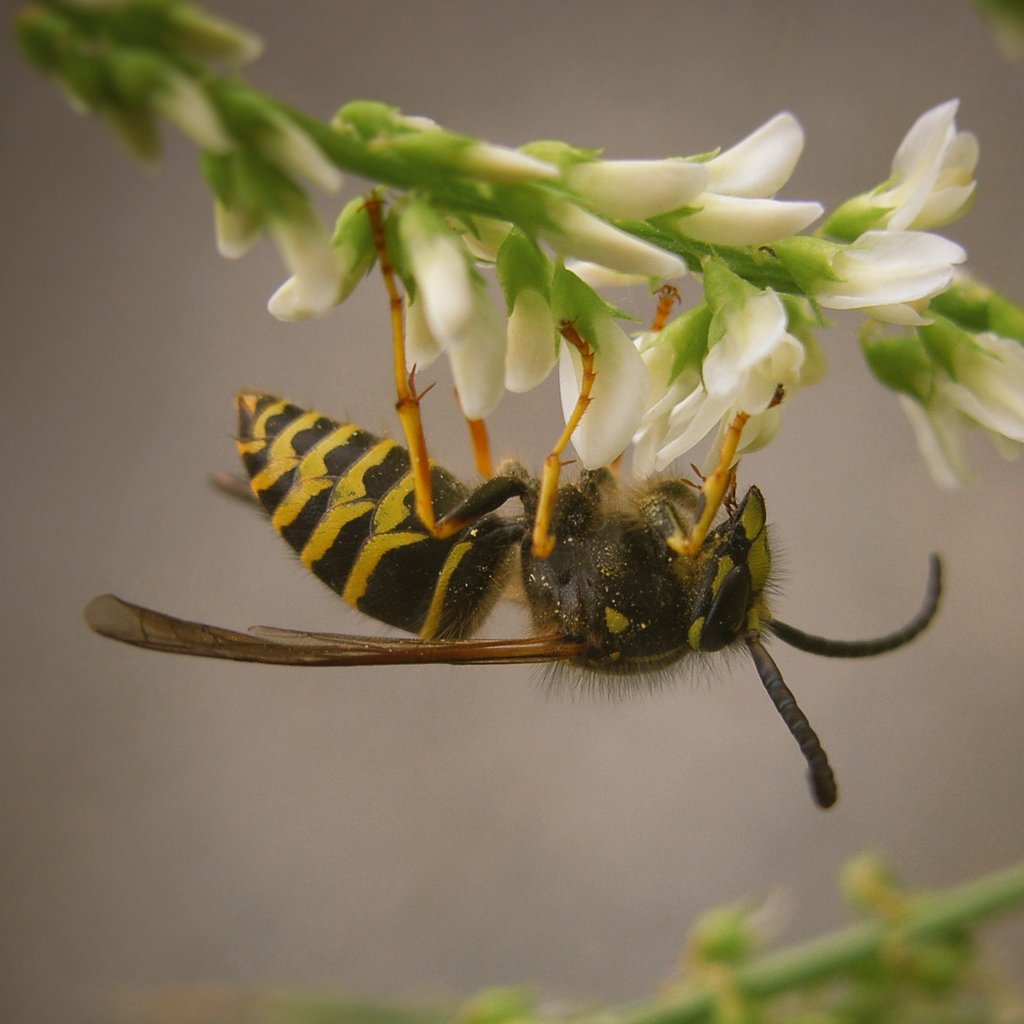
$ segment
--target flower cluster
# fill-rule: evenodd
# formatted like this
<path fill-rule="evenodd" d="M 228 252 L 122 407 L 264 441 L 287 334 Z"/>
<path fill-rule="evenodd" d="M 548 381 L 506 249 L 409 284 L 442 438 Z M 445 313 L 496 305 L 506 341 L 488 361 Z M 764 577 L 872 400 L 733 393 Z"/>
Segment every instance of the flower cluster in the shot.
<path fill-rule="evenodd" d="M 632 442 L 637 473 L 660 471 L 710 435 L 719 439 L 738 412 L 747 416 L 738 451 L 753 451 L 776 436 L 786 402 L 823 374 L 824 360 L 815 337 L 825 310 L 858 310 L 867 320 L 861 337 L 868 365 L 879 381 L 899 392 L 932 473 L 945 485 L 967 478 L 961 428 L 979 424 L 1007 454 L 1024 440 L 1024 313 L 997 294 L 953 278 L 965 250 L 934 231 L 961 216 L 973 201 L 978 145 L 973 135 L 956 129 L 957 101 L 943 103 L 919 117 L 897 149 L 887 181 L 839 206 L 813 234 L 804 234 L 825 212 L 818 202 L 778 199 L 804 149 L 803 130 L 793 114 L 781 113 L 726 150 L 655 160 L 605 160 L 598 151 L 550 141 L 510 148 L 492 145 L 373 101 L 349 102 L 327 126 L 215 71 L 217 60 L 249 60 L 260 49 L 253 37 L 180 1 L 41 0 L 19 19 L 20 41 L 31 60 L 58 80 L 75 103 L 106 118 L 135 152 L 151 162 L 158 156 L 157 118 L 169 120 L 197 143 L 213 193 L 218 244 L 224 256 L 239 257 L 263 233 L 274 239 L 291 274 L 270 298 L 269 311 L 284 321 L 323 315 L 349 295 L 383 253 L 405 288 L 406 362 L 421 369 L 442 353 L 448 358 L 465 416 L 478 420 L 491 412 L 506 393 L 539 386 L 558 365 L 565 416 L 577 405 L 582 379 L 582 358 L 561 336 L 568 326 L 594 351 L 592 400 L 571 439 L 584 466 L 597 467 L 615 460 Z M 599 294 L 607 283 L 639 282 L 651 288 L 687 274 L 699 275 L 703 293 L 691 307 L 651 330 L 627 331 L 626 317 Z M 371 222 L 365 198 L 349 201 L 330 232 L 316 213 L 306 187 L 336 193 L 345 169 L 380 183 L 372 201 L 387 211 L 380 223 Z"/>

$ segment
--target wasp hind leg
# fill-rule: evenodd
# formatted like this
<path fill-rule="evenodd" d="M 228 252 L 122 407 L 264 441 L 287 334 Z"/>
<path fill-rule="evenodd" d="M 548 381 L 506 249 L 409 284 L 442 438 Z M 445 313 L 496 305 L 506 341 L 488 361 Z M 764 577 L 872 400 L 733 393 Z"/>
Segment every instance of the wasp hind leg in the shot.
<path fill-rule="evenodd" d="M 452 536 L 488 513 L 495 511 L 512 498 L 518 498 L 526 504 L 535 504 L 538 485 L 522 466 L 513 463 L 501 473 L 486 480 L 476 488 L 454 508 L 448 512 L 436 522 L 434 534 L 441 538 Z"/>

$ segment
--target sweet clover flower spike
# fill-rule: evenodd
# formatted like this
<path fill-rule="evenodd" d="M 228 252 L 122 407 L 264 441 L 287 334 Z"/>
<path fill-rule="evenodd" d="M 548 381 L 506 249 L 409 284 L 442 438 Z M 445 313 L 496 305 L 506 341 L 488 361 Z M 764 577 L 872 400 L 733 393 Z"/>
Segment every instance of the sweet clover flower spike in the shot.
<path fill-rule="evenodd" d="M 429 356 L 431 349 L 447 353 L 463 411 L 470 420 L 487 416 L 498 404 L 504 392 L 506 339 L 505 321 L 493 303 L 482 280 L 472 265 L 472 258 L 459 237 L 424 200 L 410 200 L 396 211 L 401 258 L 410 278 L 406 283 L 415 309 L 415 335 L 407 353 L 411 370 L 414 359 Z"/>
<path fill-rule="evenodd" d="M 724 430 L 738 411 L 751 415 L 741 437 L 740 448 L 744 452 L 768 443 L 779 428 L 779 394 L 788 394 L 801 384 L 806 348 L 788 329 L 787 310 L 779 296 L 770 289 L 759 291 L 716 261 L 705 263 L 705 296 L 711 315 L 707 328 L 707 351 L 695 380 L 693 369 L 700 341 L 692 338 L 679 375 L 650 408 L 639 433 L 645 462 L 653 461 L 653 469 L 660 470 L 701 441 L 711 430 Z"/>
<path fill-rule="evenodd" d="M 818 203 L 774 200 L 773 196 L 789 179 L 802 151 L 804 138 L 800 123 L 790 113 L 781 113 L 732 148 L 700 165 L 708 172 L 709 180 L 706 189 L 693 199 L 688 208 L 662 220 L 665 225 L 688 237 L 704 242 L 738 246 L 766 244 L 802 231 L 822 214 L 824 208 Z"/>
<path fill-rule="evenodd" d="M 923 307 L 928 299 L 946 289 L 953 280 L 954 266 L 966 260 L 966 253 L 960 246 L 938 235 L 914 231 L 868 231 L 848 246 L 803 236 L 781 240 L 772 248 L 807 294 L 821 306 L 833 309 L 858 309 L 878 320 L 898 324 L 916 324 L 924 322 L 918 307 Z"/>

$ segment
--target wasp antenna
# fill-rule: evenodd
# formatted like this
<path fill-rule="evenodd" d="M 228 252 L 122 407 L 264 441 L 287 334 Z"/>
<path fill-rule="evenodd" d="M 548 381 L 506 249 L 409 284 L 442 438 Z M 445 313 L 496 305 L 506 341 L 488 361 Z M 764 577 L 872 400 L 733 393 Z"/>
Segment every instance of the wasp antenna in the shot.
<path fill-rule="evenodd" d="M 938 555 L 932 554 L 930 558 L 930 571 L 924 604 L 914 618 L 901 629 L 885 636 L 863 641 L 847 641 L 835 640 L 806 633 L 782 621 L 774 619 L 768 624 L 768 629 L 781 640 L 793 647 L 811 653 L 828 657 L 843 658 L 855 658 L 872 656 L 896 649 L 906 644 L 920 634 L 929 625 L 937 610 L 942 590 L 942 566 Z"/>
<path fill-rule="evenodd" d="M 744 638 L 760 678 L 771 700 L 796 741 L 808 765 L 811 788 L 815 800 L 819 807 L 826 809 L 833 805 L 837 798 L 837 785 L 826 754 L 818 738 L 785 682 L 778 667 L 761 642 L 758 635 L 753 633 Z"/>

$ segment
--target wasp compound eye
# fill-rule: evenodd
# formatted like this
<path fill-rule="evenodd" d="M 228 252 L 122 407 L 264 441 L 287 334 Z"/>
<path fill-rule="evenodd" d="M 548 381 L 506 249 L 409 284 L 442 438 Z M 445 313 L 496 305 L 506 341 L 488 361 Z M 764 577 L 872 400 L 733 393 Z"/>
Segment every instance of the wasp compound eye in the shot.
<path fill-rule="evenodd" d="M 746 565 L 736 565 L 727 574 L 716 591 L 700 635 L 700 649 L 706 651 L 717 651 L 734 640 L 743 631 L 749 607 L 751 592 L 750 572 Z"/>

